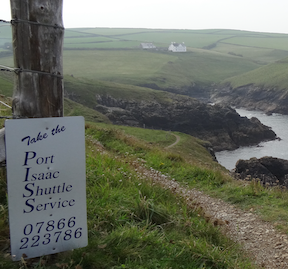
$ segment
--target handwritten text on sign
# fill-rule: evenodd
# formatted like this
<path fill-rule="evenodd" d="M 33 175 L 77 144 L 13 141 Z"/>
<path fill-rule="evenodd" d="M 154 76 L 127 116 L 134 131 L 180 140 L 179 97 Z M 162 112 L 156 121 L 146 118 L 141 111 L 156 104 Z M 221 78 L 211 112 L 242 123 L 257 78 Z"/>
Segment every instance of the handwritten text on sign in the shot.
<path fill-rule="evenodd" d="M 85 148 L 84 119 L 79 117 L 29 119 L 21 120 L 9 120 L 5 122 L 6 132 L 7 169 L 11 251 L 13 259 L 18 261 L 23 256 L 29 258 L 50 254 L 85 246 L 87 245 L 86 195 L 85 172 Z"/>

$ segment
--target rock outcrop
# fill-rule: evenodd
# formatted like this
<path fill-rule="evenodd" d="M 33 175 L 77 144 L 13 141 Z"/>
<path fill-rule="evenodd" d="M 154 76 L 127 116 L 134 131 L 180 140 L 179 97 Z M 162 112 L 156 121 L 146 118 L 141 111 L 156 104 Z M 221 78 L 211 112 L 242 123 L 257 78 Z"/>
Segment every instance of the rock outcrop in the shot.
<path fill-rule="evenodd" d="M 236 88 L 229 86 L 224 87 L 214 90 L 214 92 L 211 96 L 211 100 L 216 103 L 220 103 L 224 105 L 229 105 L 238 108 L 245 108 L 249 110 L 259 110 L 263 111 L 268 114 L 274 113 L 278 113 L 288 115 L 288 93 L 287 89 L 265 88 L 257 86 L 252 84 Z"/>
<path fill-rule="evenodd" d="M 255 158 L 252 158 L 248 160 L 239 160 L 236 164 L 235 171 L 234 171 L 236 179 L 249 180 L 255 179 L 265 186 L 272 186 L 279 185 L 283 186 L 288 187 L 288 160 L 281 159 L 272 157 L 263 157 L 259 159 Z"/>
<path fill-rule="evenodd" d="M 192 98 L 175 94 L 167 93 L 167 100 L 162 102 L 154 100 L 146 101 L 125 100 L 107 95 L 96 95 L 97 103 L 94 108 L 105 115 L 115 124 L 126 125 L 140 127 L 177 131 L 189 134 L 211 143 L 215 151 L 236 149 L 240 146 L 246 146 L 256 144 L 265 140 L 272 140 L 276 138 L 275 134 L 269 127 L 265 126 L 256 118 L 249 119 L 245 117 L 241 117 L 235 110 L 227 106 L 217 105 L 213 106 L 202 103 Z"/>

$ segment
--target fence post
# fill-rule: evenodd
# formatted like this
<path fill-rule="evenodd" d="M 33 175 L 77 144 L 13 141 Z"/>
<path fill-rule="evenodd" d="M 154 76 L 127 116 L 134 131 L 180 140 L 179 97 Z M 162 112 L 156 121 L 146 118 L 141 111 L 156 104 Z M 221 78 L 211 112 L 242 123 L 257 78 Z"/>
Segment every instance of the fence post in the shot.
<path fill-rule="evenodd" d="M 62 17 L 63 0 L 10 0 L 11 7 L 12 23 L 13 48 L 14 52 L 14 67 L 17 69 L 15 78 L 13 100 L 12 104 L 13 116 L 18 117 L 38 118 L 45 117 L 63 117 L 63 63 L 62 48 L 64 32 Z"/>

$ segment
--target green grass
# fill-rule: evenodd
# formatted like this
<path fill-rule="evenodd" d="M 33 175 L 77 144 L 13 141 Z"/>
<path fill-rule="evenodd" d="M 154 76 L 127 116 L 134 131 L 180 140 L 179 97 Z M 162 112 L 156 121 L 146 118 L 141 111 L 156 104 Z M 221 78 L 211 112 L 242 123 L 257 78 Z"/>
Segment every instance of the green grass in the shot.
<path fill-rule="evenodd" d="M 71 35 L 75 33 L 79 33 L 83 35 L 93 34 L 95 35 L 114 36 L 124 35 L 128 34 L 142 32 L 140 31 L 145 31 L 145 29 L 129 28 L 68 28 L 67 30 L 66 28 L 65 34 L 68 33 Z"/>
<path fill-rule="evenodd" d="M 12 75 L 11 73 L 1 72 L 0 73 L 0 94 L 11 97 L 13 92 L 13 80 Z"/>
<path fill-rule="evenodd" d="M 73 74 L 74 76 L 112 81 L 116 80 L 119 82 L 125 80 L 125 77 L 133 79 L 144 77 L 151 77 L 156 72 L 162 68 L 167 62 L 172 61 L 176 58 L 174 55 L 158 54 L 154 53 L 154 54 L 141 50 L 137 51 L 64 51 L 64 74 Z"/>
<path fill-rule="evenodd" d="M 75 102 L 67 98 L 64 98 L 64 115 L 67 116 L 80 116 L 80 115 L 84 117 L 86 121 L 109 123 L 111 122 L 107 117 L 93 109 L 93 105 L 91 105 L 91 108 Z M 6 103 L 12 107 L 12 103 L 13 85 L 13 75 L 10 73 L 0 73 L 0 93 L 3 97 L 1 95 L 0 100 Z M 3 105 L 0 105 L 0 116 L 12 116 L 12 111 L 8 108 Z M 4 119 L 0 120 L 2 126 L 4 123 Z M 69 81 L 69 76 L 68 79 Z"/>
<path fill-rule="evenodd" d="M 64 47 L 68 44 L 72 44 L 79 43 L 77 44 L 90 43 L 103 42 L 112 41 L 110 40 L 112 39 L 100 36 L 93 37 L 90 36 L 86 37 L 75 37 L 65 38 L 64 41 Z"/>
<path fill-rule="evenodd" d="M 0 47 L 4 45 L 6 42 L 10 42 L 11 43 L 12 30 L 10 25 L 5 23 L 1 23 L 0 21 Z"/>
<path fill-rule="evenodd" d="M 148 143 L 164 147 L 168 146 L 172 144 L 176 141 L 176 137 L 170 132 L 159 130 L 155 130 L 139 128 L 124 126 L 119 126 L 119 129 L 123 130 L 123 131 L 128 133 L 128 134 L 138 138 L 139 139 L 147 141 Z"/>
<path fill-rule="evenodd" d="M 74 94 L 77 96 L 73 98 L 78 102 L 90 108 L 94 108 L 97 103 L 96 94 L 111 96 L 113 98 L 121 98 L 122 100 L 129 101 L 135 100 L 138 101 L 147 101 L 145 102 L 154 101 L 160 102 L 162 103 L 171 102 L 172 100 L 166 92 L 153 90 L 148 88 L 140 87 L 129 85 L 124 85 L 115 83 L 107 82 L 96 81 L 84 79 L 79 79 L 74 77 L 66 76 L 65 79 L 65 88 L 69 94 Z"/>
<path fill-rule="evenodd" d="M 201 48 L 224 40 L 228 40 L 228 43 L 242 45 L 246 47 L 262 47 L 274 49 L 280 49 L 287 50 L 286 43 L 288 39 L 287 35 L 283 34 L 273 34 L 231 30 L 181 30 L 143 29 L 99 28 L 80 28 L 78 29 L 67 29 L 68 33 L 66 37 L 73 36 L 78 33 L 81 38 L 81 36 L 90 35 L 99 36 L 110 38 L 121 38 L 127 40 L 134 40 L 139 42 L 152 42 L 160 44 L 165 47 L 168 47 L 171 42 L 184 42 L 188 47 Z M 117 49 L 117 46 L 113 47 Z"/>
<path fill-rule="evenodd" d="M 266 48 L 254 48 L 232 44 L 222 42 L 218 42 L 216 47 L 211 50 L 216 51 L 222 53 L 227 53 L 231 52 L 241 56 L 240 57 L 248 58 L 259 63 L 265 64 L 274 62 L 281 59 L 286 58 L 288 55 L 288 51 L 278 50 Z"/>
<path fill-rule="evenodd" d="M 1 103 L 0 104 L 0 117 L 12 117 L 12 109 L 6 106 Z M 7 105 L 11 107 L 12 105 L 12 98 L 3 96 L 0 96 L 0 100 Z M 0 118 L 0 129 L 4 127 L 5 127 L 5 118 Z"/>
<path fill-rule="evenodd" d="M 235 181 L 230 178 L 227 171 L 217 163 L 213 161 L 207 150 L 202 147 L 203 142 L 188 135 L 178 133 L 181 137 L 180 143 L 176 146 L 168 151 L 161 151 L 158 146 L 163 143 L 165 146 L 166 132 L 162 131 L 157 131 L 151 143 L 152 129 L 150 137 L 147 130 L 138 128 L 135 130 L 132 128 L 117 127 L 117 129 L 112 129 L 108 128 L 105 135 L 99 133 L 95 136 L 107 148 L 113 151 L 119 155 L 132 156 L 139 158 L 144 159 L 147 167 L 151 167 L 165 174 L 169 174 L 173 178 L 180 182 L 184 183 L 191 188 L 198 188 L 213 196 L 220 198 L 245 210 L 251 209 L 263 219 L 271 222 L 283 232 L 287 232 L 288 228 L 288 191 L 278 188 L 266 188 L 255 182 Z M 146 144 L 140 144 L 129 136 L 132 134 L 149 142 L 154 150 L 148 150 Z M 125 134 L 116 130 L 124 128 Z M 117 136 L 117 142 L 112 138 Z"/>
<path fill-rule="evenodd" d="M 65 52 L 65 72 L 72 73 L 76 76 L 136 85 L 154 84 L 161 88 L 170 88 L 177 89 L 191 86 L 194 83 L 204 86 L 246 73 L 264 64 L 271 63 L 288 56 L 287 44 L 288 40 L 287 35 L 228 30 L 203 30 L 199 31 L 185 30 L 167 30 L 133 29 L 88 28 L 76 30 L 86 34 L 110 38 L 121 38 L 127 40 L 121 42 L 117 41 L 91 44 L 100 48 L 112 48 L 137 47 L 142 42 L 152 42 L 161 47 L 168 47 L 171 41 L 185 42 L 190 53 L 185 53 L 185 55 L 147 52 L 139 51 L 93 51 Z M 210 51 L 198 49 L 215 43 L 215 45 Z M 72 47 L 78 47 L 75 42 Z M 90 44 L 84 45 L 89 49 Z M 80 64 L 82 58 L 84 65 Z"/>
<path fill-rule="evenodd" d="M 94 110 L 75 102 L 69 99 L 65 98 L 64 101 L 64 116 L 82 116 L 84 117 L 86 121 L 97 122 L 102 123 L 100 122 L 106 123 L 110 123 L 110 121 L 107 117 L 100 113 Z"/>
<path fill-rule="evenodd" d="M 86 42 L 86 40 L 82 41 L 84 42 L 70 42 L 68 41 L 64 43 L 64 50 L 75 49 L 79 50 L 79 49 L 83 50 L 88 49 L 115 49 L 115 47 L 118 49 L 132 49 L 139 48 L 140 46 L 139 42 L 133 41 L 122 41 L 116 40 L 96 41 Z"/>
<path fill-rule="evenodd" d="M 253 208 L 255 214 L 257 214 L 263 219 L 272 223 L 283 232 L 288 232 L 288 191 L 278 188 L 265 188 L 255 181 L 249 182 L 232 180 L 226 170 L 217 163 L 213 161 L 207 150 L 202 147 L 203 142 L 188 135 L 180 134 L 181 138 L 180 143 L 176 146 L 168 151 L 162 151 L 156 146 L 161 144 L 160 140 L 166 141 L 165 132 L 154 136 L 158 136 L 157 143 L 152 144 L 153 151 L 145 149 L 145 146 L 140 146 L 132 139 L 127 139 L 127 135 L 130 135 L 129 130 L 135 134 L 134 128 L 127 128 L 125 131 L 126 136 L 120 132 L 116 131 L 113 135 L 119 139 L 117 143 L 111 138 L 113 131 L 109 131 L 109 136 L 97 136 L 97 138 L 108 148 L 114 151 L 118 154 L 134 155 L 139 158 L 144 159 L 147 167 L 151 167 L 165 174 L 169 174 L 173 178 L 178 181 L 186 184 L 191 188 L 198 188 L 211 195 L 222 199 L 245 210 L 249 210 Z M 143 135 L 141 139 L 150 140 L 149 135 Z M 137 144 L 137 148 L 133 147 L 134 143 Z M 142 129 L 144 134 L 146 134 L 146 130 Z M 141 132 L 138 128 L 136 133 Z"/>
<path fill-rule="evenodd" d="M 188 87 L 195 83 L 207 85 L 218 82 L 228 77 L 231 77 L 254 69 L 260 66 L 248 60 L 235 57 L 227 54 L 223 56 L 219 53 L 195 50 L 184 54 L 161 53 L 138 50 L 129 51 L 125 50 L 112 51 L 100 50 L 92 51 L 79 50 L 75 51 L 64 51 L 64 74 L 72 74 L 76 77 L 80 77 L 99 80 L 111 81 L 119 83 L 136 85 L 155 84 L 162 88 L 175 88 Z"/>
<path fill-rule="evenodd" d="M 213 161 L 207 150 L 201 146 L 204 142 L 187 135 L 176 133 L 181 136 L 180 144 L 168 150 L 161 148 L 174 140 L 168 137 L 166 132 L 119 126 L 113 126 L 102 123 L 94 124 L 86 124 L 87 198 L 89 244 L 86 248 L 78 249 L 58 254 L 53 257 L 47 256 L 38 261 L 34 259 L 34 264 L 26 264 L 27 268 L 57 268 L 66 264 L 72 268 L 217 268 L 253 268 L 243 250 L 222 235 L 219 230 L 208 223 L 200 216 L 201 212 L 196 208 L 189 207 L 181 197 L 161 188 L 151 181 L 138 173 L 138 165 L 144 165 L 148 169 L 152 168 L 176 180 L 188 188 L 197 188 L 211 195 L 222 199 L 244 210 L 251 210 L 265 220 L 272 222 L 280 231 L 288 231 L 288 194 L 285 190 L 265 188 L 261 186 L 256 182 L 244 182 L 232 180 L 225 169 Z M 19 268 L 22 263 L 12 262 L 4 256 L 9 249 L 8 232 L 8 222 L 5 173 L 3 168 L 0 183 L 0 247 L 2 251 L 0 259 L 0 264 L 2 269 Z M 106 153 L 102 152 L 104 146 Z"/>
<path fill-rule="evenodd" d="M 108 119 L 90 109 L 95 106 L 95 93 L 105 93 L 125 99 L 171 101 L 166 93 L 139 87 L 97 81 L 93 79 L 100 79 L 134 84 L 155 83 L 163 87 L 181 87 L 189 85 L 193 82 L 207 84 L 254 69 L 260 65 L 248 59 L 255 49 L 243 49 L 244 58 L 226 54 L 230 52 L 240 53 L 239 46 L 220 43 L 226 48 L 216 46 L 213 51 L 209 51 L 192 48 L 189 53 L 182 54 L 136 51 L 106 51 L 102 50 L 82 51 L 64 51 L 64 72 L 73 76 L 65 76 L 65 88 L 87 107 L 77 104 L 69 100 L 65 100 L 65 115 L 84 115 L 86 120 L 102 122 L 86 125 L 87 181 L 87 193 L 89 245 L 85 248 L 46 257 L 29 264 L 11 262 L 6 256 L 9 250 L 7 201 L 5 171 L 1 169 L 0 180 L 0 267 L 4 269 L 17 268 L 78 268 L 253 268 L 241 249 L 221 234 L 218 229 L 205 222 L 196 208 L 187 207 L 182 198 L 158 187 L 138 174 L 133 165 L 139 163 L 169 176 L 189 188 L 196 188 L 245 210 L 251 209 L 262 218 L 272 223 L 283 232 L 288 231 L 288 195 L 286 191 L 261 187 L 258 183 L 251 183 L 232 180 L 226 170 L 215 162 L 203 146 L 206 143 L 188 135 L 177 133 L 181 138 L 180 142 L 172 149 L 162 149 L 175 141 L 175 137 L 168 132 L 118 126 L 107 125 Z M 259 84 L 269 85 L 277 82 L 280 88 L 287 86 L 287 60 L 283 60 L 261 68 L 234 79 L 234 86 L 255 81 L 255 77 L 259 77 Z M 279 51 L 261 49 L 253 58 L 262 63 L 282 56 Z M 0 80 L 1 93 L 11 97 L 12 83 L 10 77 L 1 75 Z M 237 31 L 206 30 L 200 33 L 214 35 L 212 39 L 207 38 L 207 44 L 222 35 L 237 35 Z M 110 35 L 131 34 L 139 29 L 111 29 Z M 105 33 L 106 29 L 84 29 L 87 34 Z M 2 57 L 1 64 L 12 66 L 12 57 Z M 245 32 L 244 35 L 259 38 L 258 34 Z M 11 110 L 6 109 L 0 112 L 4 115 L 10 114 Z M 188 35 L 190 31 L 182 31 L 183 36 Z M 77 31 L 69 33 L 71 39 Z M 107 151 L 104 155 L 101 144 Z"/>
<path fill-rule="evenodd" d="M 64 98 L 64 115 L 67 116 L 80 116 L 80 115 L 84 117 L 86 121 L 109 123 L 111 122 L 107 117 L 93 109 L 75 102 L 67 98 Z M 12 107 L 12 98 L 13 90 L 12 75 L 9 73 L 0 73 L 0 94 L 4 96 L 1 96 L 0 99 L 1 101 L 6 103 Z M 0 104 L 0 116 L 12 116 L 12 110 Z M 0 120 L 2 126 L 4 123 L 4 119 Z"/>
<path fill-rule="evenodd" d="M 250 37 L 239 37 L 231 38 L 227 40 L 225 40 L 225 42 L 248 47 L 265 48 L 271 48 L 279 50 L 286 50 L 287 52 L 288 44 L 288 36 L 286 35 L 281 36 L 283 37 L 269 37 L 271 36 L 265 37 L 258 37 L 256 36 L 252 38 Z"/>
<path fill-rule="evenodd" d="M 224 35 L 217 35 L 203 34 L 195 32 L 181 31 L 182 30 L 174 31 L 165 30 L 163 31 L 158 31 L 143 33 L 140 32 L 139 34 L 127 35 L 123 36 L 127 39 L 132 40 L 142 40 L 148 42 L 156 42 L 162 44 L 162 47 L 168 47 L 173 42 L 185 42 L 185 45 L 189 47 L 200 48 L 216 42 L 221 39 L 227 37 Z"/>
<path fill-rule="evenodd" d="M 9 23 L 6 23 L 0 22 L 0 30 L 1 38 L 11 38 L 12 31 L 11 26 Z"/>
<path fill-rule="evenodd" d="M 14 67 L 13 58 L 13 56 L 12 55 L 6 56 L 7 51 L 6 50 L 4 55 L 3 56 L 5 57 L 1 57 L 0 60 L 0 65 L 2 65 L 10 67 Z"/>
<path fill-rule="evenodd" d="M 260 183 L 254 180 L 255 181 L 244 183 L 235 188 L 235 185 L 231 184 L 224 185 L 222 192 L 218 193 L 219 197 L 224 200 L 238 205 L 243 209 L 247 210 L 251 208 L 263 217 L 264 220 L 273 222 L 277 225 L 282 225 L 283 231 L 287 232 L 287 223 L 288 217 L 287 213 L 288 205 L 288 195 L 287 191 L 277 187 L 273 188 L 266 188 L 260 185 Z"/>
<path fill-rule="evenodd" d="M 189 88 L 193 85 L 197 87 L 209 87 L 226 79 L 243 74 L 256 69 L 267 63 L 271 63 L 288 56 L 287 44 L 288 38 L 285 34 L 274 34 L 227 30 L 182 30 L 138 29 L 96 28 L 79 28 L 77 29 L 67 29 L 65 35 L 64 48 L 64 74 L 68 75 L 72 74 L 76 77 L 134 85 L 145 85 L 178 91 Z M 141 42 L 152 42 L 166 50 L 171 41 L 184 42 L 188 47 L 188 52 L 183 54 L 166 52 L 162 50 L 154 51 L 144 51 L 139 48 Z M 12 57 L 1 57 L 0 65 L 13 66 L 13 61 Z M 4 38 L 9 38 L 10 28 L 5 28 Z M 212 46 L 210 50 L 200 48 Z"/>
<path fill-rule="evenodd" d="M 167 79 L 162 87 L 165 87 L 165 83 L 173 87 L 177 87 L 177 85 L 188 85 L 194 82 L 199 85 L 209 85 L 213 83 L 217 83 L 221 81 L 226 77 L 231 77 L 237 74 L 241 74 L 247 70 L 252 70 L 260 66 L 244 59 L 233 57 L 229 55 L 222 55 L 215 53 L 195 50 L 189 53 L 178 55 L 178 59 L 172 63 L 167 63 L 160 73 L 157 77 L 163 78 Z"/>
<path fill-rule="evenodd" d="M 288 68 L 288 58 L 275 62 L 257 69 L 229 79 L 225 80 L 224 83 L 228 82 L 233 88 L 235 88 L 246 85 L 253 84 L 256 86 L 260 86 L 264 88 L 269 88 L 288 89 L 288 80 L 287 76 Z"/>
<path fill-rule="evenodd" d="M 87 124 L 86 129 L 87 194 L 87 208 L 89 243 L 87 247 L 33 260 L 33 263 L 13 262 L 4 257 L 9 249 L 8 232 L 8 224 L 5 174 L 1 174 L 0 187 L 1 196 L 0 219 L 0 245 L 1 249 L 0 264 L 2 269 L 25 268 L 86 268 L 152 268 L 253 268 L 250 261 L 245 257 L 245 253 L 234 243 L 221 234 L 219 230 L 199 216 L 200 212 L 195 208 L 188 207 L 184 199 L 154 184 L 137 173 L 134 166 L 140 153 L 145 160 L 147 154 L 147 161 L 154 158 L 157 163 L 163 160 L 158 147 L 152 147 L 147 143 L 127 135 L 121 131 L 113 129 L 105 129 L 103 124 L 97 125 Z M 176 167 L 178 162 L 185 163 L 184 160 L 172 154 L 167 154 L 172 165 Z M 97 140 L 106 147 L 107 153 L 102 153 L 102 147 Z"/>

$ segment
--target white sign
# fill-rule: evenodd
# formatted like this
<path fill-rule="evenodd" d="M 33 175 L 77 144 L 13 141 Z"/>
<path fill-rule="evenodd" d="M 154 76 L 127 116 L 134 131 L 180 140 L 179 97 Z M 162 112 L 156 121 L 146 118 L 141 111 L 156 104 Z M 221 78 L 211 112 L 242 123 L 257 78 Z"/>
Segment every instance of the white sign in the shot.
<path fill-rule="evenodd" d="M 17 119 L 5 121 L 5 129 L 7 172 L 9 218 L 11 246 L 11 253 L 13 260 L 19 260 L 23 257 L 30 258 L 56 253 L 86 246 L 88 242 L 87 230 L 85 152 L 85 130 L 83 117 L 64 117 L 59 118 Z"/>

